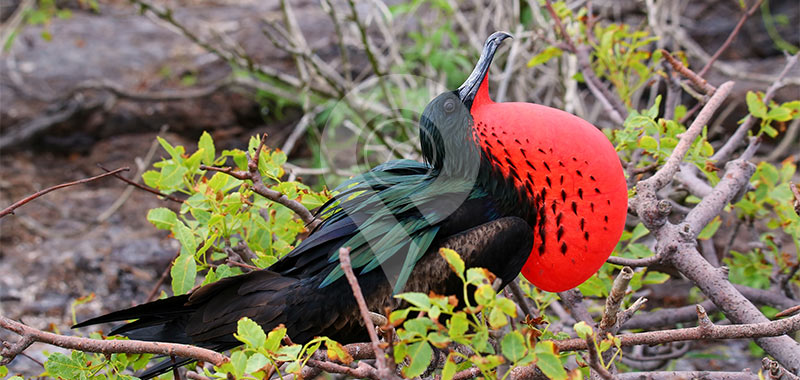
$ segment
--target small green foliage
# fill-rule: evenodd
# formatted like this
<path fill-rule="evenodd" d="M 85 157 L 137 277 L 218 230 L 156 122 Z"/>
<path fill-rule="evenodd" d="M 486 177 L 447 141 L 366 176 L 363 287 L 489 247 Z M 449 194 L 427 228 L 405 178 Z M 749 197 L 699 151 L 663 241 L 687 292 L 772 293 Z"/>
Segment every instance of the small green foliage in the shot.
<path fill-rule="evenodd" d="M 528 67 L 533 67 L 545 63 L 553 58 L 559 57 L 562 55 L 563 51 L 557 47 L 553 46 L 549 46 L 540 53 L 532 57 L 527 63 Z"/>
<path fill-rule="evenodd" d="M 534 342 L 544 333 L 528 325 L 510 325 L 511 330 L 498 341 L 499 352 L 495 351 L 490 332 L 509 325 L 510 318 L 517 318 L 517 306 L 512 300 L 498 296 L 492 285 L 496 277 L 484 268 L 465 268 L 464 262 L 455 251 L 442 249 L 440 253 L 463 283 L 462 305 L 456 296 L 442 296 L 434 294 L 406 293 L 395 296 L 407 303 L 407 307 L 390 313 L 389 321 L 397 327 L 398 340 L 394 347 L 394 359 L 396 363 L 408 363 L 402 369 L 404 376 L 411 377 L 421 375 L 428 367 L 431 359 L 432 347 L 446 348 L 452 343 L 464 344 L 474 353 L 470 356 L 451 350 L 442 371 L 442 379 L 450 379 L 457 370 L 474 366 L 478 367 L 486 379 L 497 379 L 497 366 L 505 363 L 515 367 L 537 363 L 545 366 L 547 375 L 553 379 L 564 379 L 568 376 L 563 368 L 561 356 L 557 353 L 552 342 Z M 534 299 L 542 310 L 552 299 L 539 296 Z M 539 292 L 528 285 L 523 285 L 523 290 L 527 292 Z M 446 322 L 442 322 L 442 316 L 446 316 Z M 409 319 L 410 314 L 417 317 Z"/>
<path fill-rule="evenodd" d="M 767 106 L 764 102 L 764 94 L 760 92 L 756 92 L 748 91 L 746 95 L 746 102 L 750 116 L 761 120 L 758 135 L 765 134 L 773 138 L 777 136 L 779 132 L 772 124 L 775 122 L 783 123 L 795 119 L 800 118 L 800 100 L 796 100 L 779 104 L 773 101 Z"/>
<path fill-rule="evenodd" d="M 298 374 L 310 357 L 324 344 L 329 358 L 347 364 L 354 360 L 341 344 L 325 337 L 316 338 L 303 345 L 295 344 L 286 344 L 287 330 L 283 325 L 279 325 L 267 334 L 255 321 L 245 317 L 239 320 L 237 324 L 237 331 L 233 336 L 244 344 L 230 355 L 231 361 L 215 368 L 215 372 L 206 372 L 206 375 L 214 379 L 226 379 L 228 372 L 238 379 L 259 379 L 263 378 L 273 371 L 278 371 L 280 377 L 290 373 Z M 288 363 L 283 372 L 278 369 L 283 363 Z"/>
<path fill-rule="evenodd" d="M 74 351 L 68 355 L 57 353 L 49 354 L 45 363 L 45 371 L 43 375 L 62 380 L 136 380 L 134 376 L 121 373 L 127 368 L 140 371 L 153 356 L 149 354 L 112 354 L 106 357 L 102 354 L 93 354 Z M 121 337 L 105 338 L 93 333 L 92 338 L 97 339 L 126 339 Z M 0 376 L 3 376 L 2 367 L 0 367 Z M 12 378 L 23 379 L 16 376 Z"/>
<path fill-rule="evenodd" d="M 763 222 L 769 230 L 762 232 L 758 238 L 759 244 L 749 252 L 740 252 L 732 251 L 730 256 L 723 259 L 731 269 L 730 278 L 733 282 L 764 289 L 768 288 L 770 276 L 774 270 L 785 272 L 797 263 L 791 256 L 785 253 L 788 248 L 779 246 L 776 242 L 786 240 L 793 242 L 795 250 L 800 250 L 800 217 L 794 211 L 792 203 L 793 197 L 789 184 L 797 169 L 796 163 L 790 157 L 777 166 L 765 161 L 759 163 L 751 181 L 755 189 L 745 194 L 740 201 L 735 204 L 733 208 L 741 223 L 746 225 L 756 220 Z M 800 283 L 796 278 L 790 281 Z"/>
<path fill-rule="evenodd" d="M 239 150 L 225 150 L 218 154 L 212 136 L 203 132 L 198 142 L 197 150 L 190 154 L 184 146 L 174 146 L 159 136 L 158 141 L 169 156 L 154 165 L 158 169 L 143 173 L 144 183 L 167 194 L 178 193 L 187 197 L 178 213 L 163 207 L 150 210 L 146 218 L 157 228 L 169 231 L 180 244 L 181 251 L 171 270 L 173 294 L 182 294 L 194 288 L 197 273 L 206 273 L 203 285 L 239 273 L 239 269 L 233 269 L 220 263 L 239 242 L 245 243 L 256 255 L 253 264 L 265 268 L 292 249 L 297 234 L 304 230 L 304 225 L 291 210 L 254 192 L 249 181 L 242 181 L 224 173 L 201 170 L 201 165 L 218 166 L 232 164 L 239 170 L 247 170 L 247 157 L 252 157 L 261 142 L 256 136 L 250 140 L 247 152 Z M 326 191 L 316 192 L 299 182 L 282 180 L 286 155 L 278 150 L 264 149 L 259 156 L 258 168 L 266 185 L 309 208 L 319 207 L 331 196 Z"/>

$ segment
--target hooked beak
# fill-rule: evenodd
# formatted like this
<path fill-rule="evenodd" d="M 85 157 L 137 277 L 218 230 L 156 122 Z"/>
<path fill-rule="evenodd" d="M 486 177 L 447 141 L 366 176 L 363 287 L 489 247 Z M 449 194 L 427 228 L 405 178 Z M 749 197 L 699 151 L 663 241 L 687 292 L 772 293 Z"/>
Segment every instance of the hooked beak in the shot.
<path fill-rule="evenodd" d="M 484 45 L 483 50 L 477 63 L 472 72 L 466 80 L 456 91 L 459 98 L 468 109 L 471 109 L 475 97 L 482 82 L 485 78 L 497 49 L 503 41 L 508 38 L 513 38 L 509 33 L 498 31 L 489 36 Z"/>

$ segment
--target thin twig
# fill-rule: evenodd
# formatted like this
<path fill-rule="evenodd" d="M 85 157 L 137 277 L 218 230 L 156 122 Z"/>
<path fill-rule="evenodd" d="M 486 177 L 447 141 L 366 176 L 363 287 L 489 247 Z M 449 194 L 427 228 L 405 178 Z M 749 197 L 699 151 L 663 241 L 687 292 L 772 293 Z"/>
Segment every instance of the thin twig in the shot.
<path fill-rule="evenodd" d="M 617 265 L 621 265 L 633 268 L 634 267 L 645 267 L 650 266 L 656 264 L 660 262 L 661 259 L 658 254 L 644 258 L 636 259 L 632 259 L 615 256 L 609 256 L 606 262 Z"/>
<path fill-rule="evenodd" d="M 594 337 L 591 336 L 584 339 L 589 355 L 589 361 L 588 363 L 592 370 L 598 374 L 602 378 L 606 380 L 614 380 L 617 378 L 607 370 L 600 361 L 600 357 L 595 346 Z"/>
<path fill-rule="evenodd" d="M 661 50 L 664 57 L 674 69 L 692 82 L 696 86 L 704 91 L 706 95 L 710 96 L 714 94 L 716 88 L 708 83 L 702 76 L 696 73 L 685 66 L 664 49 Z"/>
<path fill-rule="evenodd" d="M 368 333 L 375 353 L 376 363 L 378 374 L 380 379 L 390 379 L 395 377 L 388 369 L 384 352 L 381 346 L 374 326 L 362 292 L 360 286 L 352 268 L 350 257 L 350 249 L 344 247 L 339 249 L 339 255 L 340 265 L 352 290 L 360 311 L 364 323 Z"/>
<path fill-rule="evenodd" d="M 704 76 L 718 58 L 730 45 L 738 34 L 747 19 L 755 13 L 758 9 L 763 1 L 764 0 L 756 0 L 747 12 L 743 13 L 736 25 L 722 45 L 717 50 L 711 57 L 697 75 Z"/>
<path fill-rule="evenodd" d="M 10 214 L 14 214 L 14 210 L 27 203 L 52 191 L 67 187 L 90 182 L 105 177 L 114 175 L 121 172 L 131 170 L 127 167 L 122 167 L 109 172 L 92 177 L 66 183 L 59 184 L 37 192 L 7 207 L 0 212 L 0 218 L 4 217 Z"/>
<path fill-rule="evenodd" d="M 157 190 L 144 185 L 138 183 L 132 180 L 128 179 L 117 173 L 115 173 L 113 177 L 117 178 L 130 185 L 140 189 L 154 194 L 164 198 L 171 201 L 178 203 L 183 203 L 184 201 L 178 198 L 168 194 L 165 194 Z M 109 173 L 109 170 L 101 165 L 99 163 L 97 166 L 103 170 Z"/>
<path fill-rule="evenodd" d="M 641 186 L 646 183 L 653 185 L 655 189 L 661 189 L 673 178 L 679 167 L 679 166 L 695 139 L 707 124 L 713 114 L 730 92 L 735 83 L 729 81 L 723 84 L 717 89 L 689 127 L 682 135 L 677 145 L 676 145 L 664 166 L 660 169 L 651 177 L 639 183 L 637 187 Z"/>
<path fill-rule="evenodd" d="M 236 170 L 232 167 L 228 167 L 220 168 L 211 166 L 201 165 L 199 169 L 224 173 L 241 180 L 250 180 L 252 183 L 252 188 L 254 192 L 272 201 L 281 204 L 296 213 L 308 226 L 312 231 L 321 221 L 314 216 L 308 209 L 299 202 L 288 198 L 285 194 L 267 187 L 264 183 L 258 168 L 258 161 L 261 150 L 263 150 L 266 139 L 266 133 L 262 138 L 253 156 L 248 159 L 248 171 L 244 171 Z"/>

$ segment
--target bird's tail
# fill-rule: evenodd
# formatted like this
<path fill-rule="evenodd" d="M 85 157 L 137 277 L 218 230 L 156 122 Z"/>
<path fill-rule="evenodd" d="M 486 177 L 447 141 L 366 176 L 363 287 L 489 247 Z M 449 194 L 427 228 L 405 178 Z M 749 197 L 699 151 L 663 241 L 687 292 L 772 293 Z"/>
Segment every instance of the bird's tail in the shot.
<path fill-rule="evenodd" d="M 267 329 L 284 322 L 280 320 L 283 313 L 284 299 L 287 295 L 287 290 L 298 280 L 291 278 L 283 277 L 276 273 L 264 270 L 223 279 L 199 289 L 190 294 L 176 296 L 117 311 L 81 322 L 72 327 L 76 328 L 111 322 L 135 320 L 112 330 L 108 335 L 122 335 L 138 340 L 190 344 L 217 351 L 225 351 L 241 344 L 233 337 L 238 319 L 245 316 L 255 320 Z M 193 359 L 179 358 L 169 358 L 137 375 L 142 379 L 149 379 L 177 367 L 190 363 Z"/>

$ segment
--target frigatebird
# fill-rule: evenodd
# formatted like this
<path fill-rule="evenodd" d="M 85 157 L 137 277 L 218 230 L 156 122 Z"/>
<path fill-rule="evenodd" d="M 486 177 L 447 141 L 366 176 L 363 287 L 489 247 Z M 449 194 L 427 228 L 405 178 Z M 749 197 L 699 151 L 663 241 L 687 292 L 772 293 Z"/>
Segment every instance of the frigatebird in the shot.
<path fill-rule="evenodd" d="M 575 287 L 595 273 L 613 250 L 623 230 L 627 207 L 627 191 L 622 168 L 614 149 L 603 133 L 586 121 L 560 110 L 530 103 L 494 103 L 488 95 L 488 72 L 496 51 L 509 34 L 497 31 L 488 38 L 474 70 L 458 89 L 440 94 L 427 105 L 420 119 L 420 142 L 425 163 L 408 160 L 392 160 L 345 182 L 337 190 L 337 195 L 319 209 L 321 224 L 292 251 L 269 268 L 223 279 L 187 294 L 175 296 L 90 319 L 73 327 L 136 319 L 111 331 L 134 339 L 191 344 L 223 352 L 241 344 L 233 335 L 242 316 L 251 318 L 268 331 L 283 323 L 293 341 L 303 343 L 317 336 L 327 336 L 345 344 L 369 339 L 351 290 L 339 265 L 339 248 L 350 247 L 353 266 L 370 310 L 379 312 L 401 304 L 393 295 L 406 291 L 461 295 L 462 283 L 437 252 L 442 247 L 458 251 L 468 267 L 485 267 L 497 276 L 504 287 L 521 273 L 541 290 L 557 292 Z M 145 380 L 191 360 L 163 361 L 140 376 Z"/>

